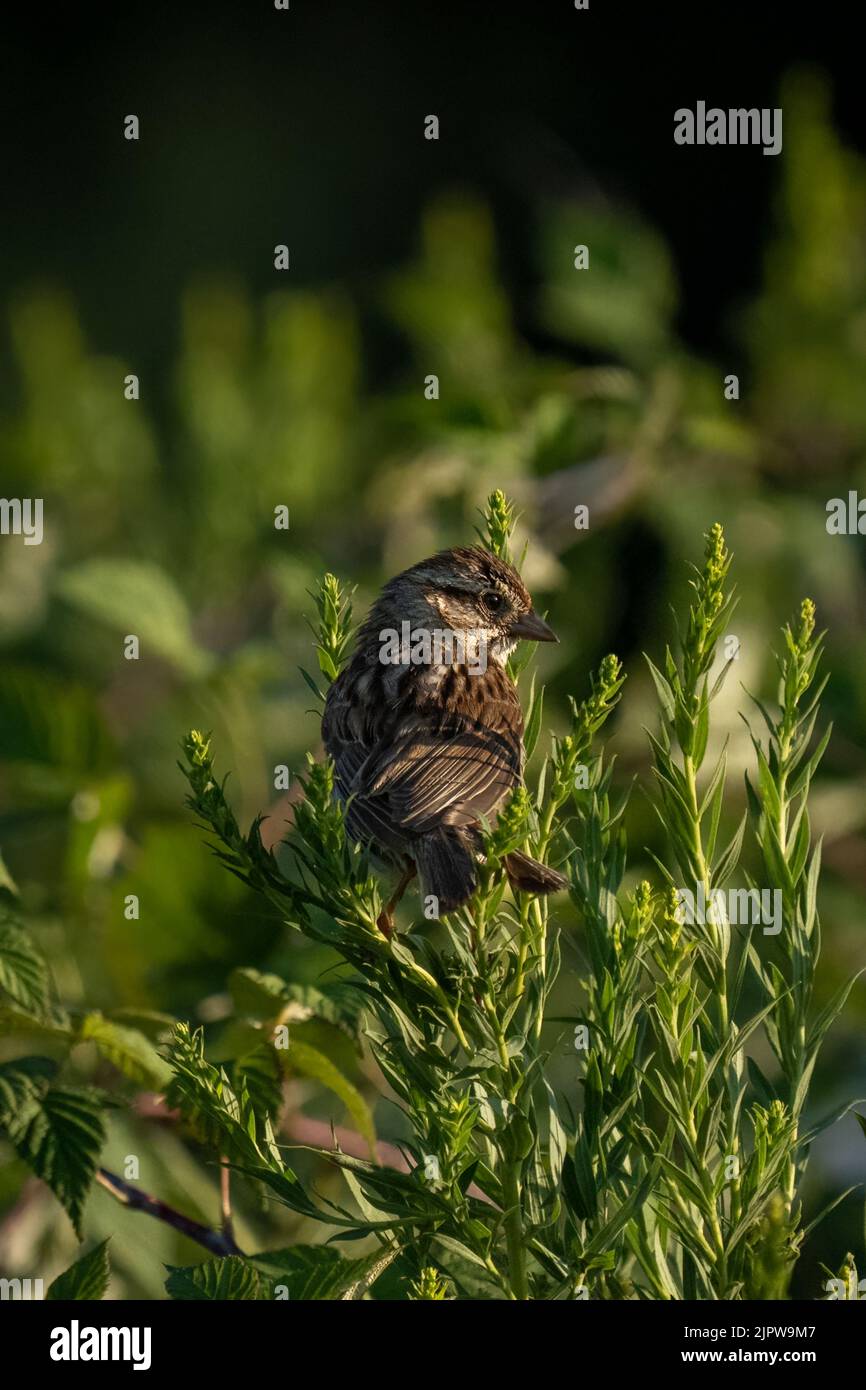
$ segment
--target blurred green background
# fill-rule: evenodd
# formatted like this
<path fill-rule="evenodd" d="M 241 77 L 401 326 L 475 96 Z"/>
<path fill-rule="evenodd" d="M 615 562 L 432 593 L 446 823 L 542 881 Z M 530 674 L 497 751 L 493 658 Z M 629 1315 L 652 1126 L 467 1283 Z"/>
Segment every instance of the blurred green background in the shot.
<path fill-rule="evenodd" d="M 836 729 L 813 793 L 813 831 L 824 836 L 822 1000 L 866 960 L 866 670 L 863 541 L 826 533 L 826 501 L 866 485 L 866 164 L 837 117 L 851 96 L 830 55 L 805 66 L 784 44 L 747 53 L 730 103 L 782 105 L 785 150 L 674 151 L 672 109 L 701 95 L 727 105 L 724 49 L 680 81 L 683 33 L 673 22 L 665 65 L 643 78 L 640 33 L 620 60 L 616 33 L 554 6 L 534 27 L 489 5 L 470 19 L 452 7 L 395 35 L 386 8 L 337 7 L 326 19 L 293 6 L 290 45 L 265 15 L 244 36 L 218 6 L 204 30 L 155 28 L 134 5 L 113 30 L 78 36 L 83 62 L 70 71 L 61 61 L 62 29 L 29 96 L 33 70 L 20 60 L 4 100 L 29 113 L 29 145 L 16 148 L 4 283 L 0 436 L 3 496 L 45 498 L 44 544 L 0 537 L 0 843 L 4 868 L 69 1006 L 157 1011 L 208 1023 L 218 1057 L 228 972 L 244 964 L 313 982 L 330 959 L 293 936 L 210 857 L 184 809 L 177 741 L 190 726 L 211 729 L 242 823 L 269 809 L 268 835 L 280 838 L 292 796 L 274 791 L 274 769 L 318 748 L 318 717 L 297 667 L 311 665 L 309 589 L 326 567 L 357 588 L 359 614 L 388 576 L 443 545 L 470 542 L 487 492 L 501 486 L 521 508 L 527 580 L 563 642 L 539 654 L 554 731 L 604 652 L 616 650 L 630 674 L 613 739 L 621 781 L 648 776 L 644 725 L 655 717 L 642 650 L 659 660 L 707 525 L 722 520 L 735 556 L 741 684 L 772 697 L 776 632 L 807 593 L 816 599 L 832 676 L 823 704 Z M 149 1099 L 122 1085 L 133 1105 L 112 1115 L 108 1167 L 139 1155 L 142 1186 L 211 1223 L 218 1214 L 218 1180 Z M 76 1247 L 58 1203 L 0 1146 L 0 1266 L 4 1273 L 58 1273 Z M 113 1296 L 160 1297 L 166 1262 L 192 1262 L 198 1249 L 96 1191 L 86 1221 L 94 1238 L 112 1232 Z M 865 994 L 859 985 L 823 1053 L 812 1096 L 816 1114 L 866 1091 Z M 794 1293 L 815 1297 L 819 1266 L 863 1250 L 863 1199 L 849 1197 L 807 1243 Z M 866 1145 L 850 1115 L 815 1150 L 809 1205 L 866 1176 Z M 329 1120 L 348 1123 L 338 1100 L 301 1079 L 290 1085 L 285 1135 L 327 1144 Z M 731 824 L 740 816 L 749 747 L 740 682 L 731 680 L 717 708 L 717 735 L 731 734 Z M 242 1192 L 240 1226 L 249 1248 L 322 1238 L 280 1210 L 257 1211 Z M 336 1027 L 310 1021 L 299 1026 L 368 1093 L 372 1075 Z M 628 813 L 633 876 L 649 875 L 658 830 L 639 790 Z M 74 1058 L 81 1075 L 118 1087 L 117 1077 L 83 1046 Z M 563 999 L 582 971 L 578 934 L 565 956 Z M 394 1107 L 380 1101 L 375 1118 L 384 1141 L 400 1135 Z M 566 1039 L 557 1062 L 559 1085 L 578 1090 Z M 440 145 L 424 144 L 423 116 L 442 115 Z M 126 112 L 141 114 L 140 145 L 121 139 Z M 290 244 L 292 271 L 273 270 L 273 245 Z M 590 271 L 574 270 L 573 247 L 590 246 Z M 123 637 L 139 636 L 141 660 L 124 660 Z M 140 400 L 124 399 L 126 374 L 140 375 Z M 32 35 L 6 56 L 37 59 Z M 726 374 L 739 375 L 740 399 L 724 399 Z M 124 918 L 126 895 L 140 897 L 140 920 Z M 290 508 L 289 530 L 273 528 L 278 505 Z M 439 376 L 439 400 L 424 399 L 428 374 Z M 589 506 L 588 530 L 573 525 L 577 505 Z"/>

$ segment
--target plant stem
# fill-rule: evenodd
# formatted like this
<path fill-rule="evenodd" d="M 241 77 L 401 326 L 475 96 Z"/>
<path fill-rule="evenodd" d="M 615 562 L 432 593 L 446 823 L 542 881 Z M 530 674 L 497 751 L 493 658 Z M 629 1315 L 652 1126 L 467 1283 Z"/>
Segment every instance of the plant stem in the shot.
<path fill-rule="evenodd" d="M 510 1284 L 515 1299 L 523 1301 L 529 1298 L 522 1219 L 520 1181 L 519 1175 L 520 1167 L 518 1160 L 506 1163 L 503 1175 L 503 1192 L 506 1210 L 505 1215 L 505 1230 L 508 1255 Z"/>
<path fill-rule="evenodd" d="M 95 1180 L 123 1205 L 131 1209 L 143 1212 L 168 1225 L 203 1246 L 212 1254 L 217 1256 L 238 1255 L 243 1253 L 236 1244 L 230 1231 L 215 1231 L 186 1216 L 157 1198 L 132 1186 L 117 1175 L 101 1167 L 97 1172 Z"/>

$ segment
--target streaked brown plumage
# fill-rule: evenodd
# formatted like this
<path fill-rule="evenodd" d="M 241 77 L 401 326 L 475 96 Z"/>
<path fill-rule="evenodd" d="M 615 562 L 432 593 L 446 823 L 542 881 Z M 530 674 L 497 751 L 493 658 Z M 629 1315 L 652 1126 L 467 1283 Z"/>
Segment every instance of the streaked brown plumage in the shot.
<path fill-rule="evenodd" d="M 514 568 L 480 547 L 443 551 L 396 576 L 384 588 L 359 632 L 353 657 L 329 691 L 323 722 L 324 746 L 335 762 L 337 793 L 347 805 L 347 834 L 368 845 L 381 860 L 404 870 L 398 896 L 417 867 L 424 897 L 435 896 L 440 914 L 463 904 L 476 887 L 481 818 L 493 823 L 498 808 L 523 775 L 523 717 L 517 693 L 504 665 L 519 638 L 558 640 L 533 610 L 530 596 Z M 400 632 L 405 622 L 414 634 L 448 631 L 466 640 L 465 660 L 449 660 L 447 651 L 423 660 L 410 660 L 405 648 L 397 661 L 382 660 L 384 632 Z M 513 887 L 544 894 L 565 886 L 564 877 L 527 856 L 516 852 L 504 861 Z M 394 898 L 379 924 L 389 932 Z"/>

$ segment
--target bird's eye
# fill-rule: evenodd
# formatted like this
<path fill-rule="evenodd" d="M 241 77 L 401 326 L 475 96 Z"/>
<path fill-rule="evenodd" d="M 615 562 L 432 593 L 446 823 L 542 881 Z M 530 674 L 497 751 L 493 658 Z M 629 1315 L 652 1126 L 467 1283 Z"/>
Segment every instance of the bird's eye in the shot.
<path fill-rule="evenodd" d="M 488 590 L 483 593 L 482 598 L 485 606 L 491 613 L 496 614 L 501 612 L 505 605 L 505 599 L 497 590 Z"/>

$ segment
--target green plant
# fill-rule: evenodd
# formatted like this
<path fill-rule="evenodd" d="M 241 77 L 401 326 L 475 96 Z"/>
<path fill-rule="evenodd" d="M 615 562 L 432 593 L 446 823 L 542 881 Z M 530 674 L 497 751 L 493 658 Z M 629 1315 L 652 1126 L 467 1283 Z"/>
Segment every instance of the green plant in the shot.
<path fill-rule="evenodd" d="M 732 608 L 725 538 L 717 525 L 710 530 L 681 642 L 650 669 L 659 705 L 659 730 L 649 734 L 656 776 L 653 797 L 667 848 L 659 886 L 627 883 L 626 794 L 612 798 L 612 761 L 597 741 L 625 682 L 618 659 L 607 656 L 529 786 L 517 791 L 488 835 L 481 884 L 470 904 L 434 926 L 421 918 L 386 939 L 377 926 L 383 893 L 362 849 L 347 842 L 329 763 L 308 758 L 289 836 L 275 855 L 263 846 L 260 819 L 243 833 L 227 799 L 207 736 L 193 731 L 183 743 L 190 806 L 224 865 L 274 905 L 287 926 L 332 949 L 339 967 L 314 989 L 244 969 L 229 982 L 235 1014 L 231 1044 L 213 1061 L 202 1031 L 177 1023 L 163 1057 L 136 1028 L 100 1015 L 77 1019 L 54 1004 L 46 969 L 18 927 L 8 927 L 3 954 L 4 1026 L 49 1036 L 62 1056 L 86 1036 L 130 1078 L 157 1087 L 222 1172 L 223 1224 L 216 1232 L 164 1210 L 98 1165 L 107 1095 L 59 1084 L 56 1065 L 36 1056 L 0 1068 L 0 1117 L 21 1157 L 54 1188 L 80 1230 L 82 1202 L 94 1176 L 118 1198 L 172 1222 L 211 1251 L 211 1262 L 171 1270 L 166 1288 L 174 1298 L 365 1297 L 386 1273 L 395 1296 L 410 1298 L 783 1298 L 805 1234 L 800 1191 L 810 1143 L 840 1112 L 808 1130 L 802 1120 L 814 1058 L 851 985 L 816 1012 L 811 999 L 819 951 L 817 896 L 820 850 L 811 844 L 807 805 L 810 782 L 829 735 L 811 747 L 822 683 L 816 681 L 821 645 L 808 600 L 795 627 L 783 629 L 778 713 L 757 704 L 767 726 L 766 746 L 753 736 L 757 772 L 742 822 L 722 846 L 727 760 L 724 746 L 705 775 L 712 707 L 732 664 L 713 671 Z M 369 1159 L 350 1156 L 335 1143 L 317 1156 L 342 1174 L 346 1195 L 317 1194 L 292 1168 L 277 1129 L 286 1074 L 310 1076 L 337 1093 L 371 1148 Z M 509 894 L 499 861 L 516 847 L 564 866 L 583 931 L 575 939 L 584 959 L 580 999 L 565 1018 L 550 1011 L 563 949 L 555 901 Z M 297 1016 L 327 1019 L 374 1059 L 402 1114 L 404 1168 L 379 1163 L 368 1098 L 329 1059 L 291 1029 Z M 232 1175 L 364 1254 L 356 1259 L 321 1244 L 247 1255 L 235 1243 L 228 1193 Z M 336 580 L 328 574 L 316 595 L 320 679 L 333 681 L 347 650 L 353 614 Z M 584 1102 L 576 1115 L 577 1083 L 554 1085 L 551 1057 L 565 1022 L 572 1031 Z M 508 556 L 513 517 L 504 495 L 491 495 L 482 539 Z M 738 867 L 749 821 L 760 868 L 734 896 L 723 891 Z M 533 754 L 542 725 L 543 695 L 532 679 L 527 696 L 526 751 Z M 746 1046 L 764 1035 L 778 1064 L 767 1077 Z M 762 891 L 781 895 L 780 922 L 757 913 Z"/>

